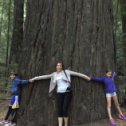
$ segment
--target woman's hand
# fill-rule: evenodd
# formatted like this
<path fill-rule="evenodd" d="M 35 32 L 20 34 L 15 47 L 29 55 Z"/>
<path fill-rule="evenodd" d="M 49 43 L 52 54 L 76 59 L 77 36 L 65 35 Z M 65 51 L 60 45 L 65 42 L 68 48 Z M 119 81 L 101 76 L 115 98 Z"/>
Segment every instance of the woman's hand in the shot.
<path fill-rule="evenodd" d="M 87 80 L 90 81 L 91 79 L 91 77 L 88 77 Z"/>

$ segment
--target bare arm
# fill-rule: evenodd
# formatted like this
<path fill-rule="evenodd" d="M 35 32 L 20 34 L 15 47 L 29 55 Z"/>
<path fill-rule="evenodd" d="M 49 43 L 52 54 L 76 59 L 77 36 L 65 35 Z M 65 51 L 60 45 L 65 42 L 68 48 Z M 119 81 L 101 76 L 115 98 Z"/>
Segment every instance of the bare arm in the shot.
<path fill-rule="evenodd" d="M 70 74 L 70 75 L 75 76 L 77 76 L 83 78 L 87 80 L 90 80 L 90 76 L 89 78 L 87 75 L 80 73 L 68 70 Z"/>

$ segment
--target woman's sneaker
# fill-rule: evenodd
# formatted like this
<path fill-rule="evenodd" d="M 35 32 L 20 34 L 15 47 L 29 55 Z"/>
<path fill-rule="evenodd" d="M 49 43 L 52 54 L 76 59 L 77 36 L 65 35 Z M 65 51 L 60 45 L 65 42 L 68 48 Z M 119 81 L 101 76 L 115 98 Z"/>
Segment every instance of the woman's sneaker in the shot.
<path fill-rule="evenodd" d="M 120 117 L 119 118 L 122 120 L 126 121 L 126 116 L 122 114 L 118 116 Z"/>
<path fill-rule="evenodd" d="M 116 123 L 114 119 L 113 118 L 109 120 L 109 121 L 111 125 L 112 126 L 116 126 Z"/>

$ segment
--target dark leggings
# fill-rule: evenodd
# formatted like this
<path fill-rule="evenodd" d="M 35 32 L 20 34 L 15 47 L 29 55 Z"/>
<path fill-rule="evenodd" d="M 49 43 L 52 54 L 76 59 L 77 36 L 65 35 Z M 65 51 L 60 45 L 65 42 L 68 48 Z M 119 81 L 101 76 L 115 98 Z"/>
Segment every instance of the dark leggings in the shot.
<path fill-rule="evenodd" d="M 12 109 L 12 105 L 11 107 L 10 105 L 7 113 L 5 117 L 5 120 L 8 120 L 11 115 L 11 120 L 9 120 L 15 123 L 16 122 L 17 112 L 18 109 Z"/>
<path fill-rule="evenodd" d="M 9 106 L 8 111 L 5 117 L 5 120 L 9 120 L 8 119 L 12 111 L 12 106 Z"/>
<path fill-rule="evenodd" d="M 57 93 L 57 97 L 58 107 L 58 117 L 68 117 L 68 109 L 71 101 L 72 95 L 72 93 L 71 92 L 67 92 L 65 93 Z"/>
<path fill-rule="evenodd" d="M 11 121 L 12 123 L 16 123 L 17 121 L 17 113 L 18 109 L 13 109 L 11 113 L 12 118 Z"/>

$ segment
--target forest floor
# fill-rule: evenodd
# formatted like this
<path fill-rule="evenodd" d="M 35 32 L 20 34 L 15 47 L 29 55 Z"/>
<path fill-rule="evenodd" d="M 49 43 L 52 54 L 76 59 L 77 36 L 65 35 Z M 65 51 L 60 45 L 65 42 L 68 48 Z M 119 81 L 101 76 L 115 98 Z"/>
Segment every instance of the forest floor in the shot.
<path fill-rule="evenodd" d="M 97 121 L 93 122 L 91 122 L 86 124 L 78 125 L 81 126 L 111 126 L 108 120 L 109 119 L 104 119 L 100 120 Z M 114 116 L 115 121 L 117 122 L 117 126 L 126 126 L 126 121 L 121 120 L 116 116 Z M 121 108 L 125 115 L 126 115 L 126 108 Z"/>
<path fill-rule="evenodd" d="M 8 107 L 10 100 L 10 95 L 6 94 L 0 93 L 0 120 L 3 119 L 3 118 L 5 115 L 8 108 Z"/>
<path fill-rule="evenodd" d="M 10 96 L 6 94 L 4 95 L 0 93 L 0 120 L 4 120 L 3 119 L 7 111 L 9 102 L 10 102 Z M 108 119 L 105 119 L 101 120 L 94 122 L 86 124 L 80 125 L 78 126 L 110 126 L 109 121 L 108 123 Z M 126 126 L 126 121 L 121 120 L 116 117 L 117 126 Z M 123 111 L 123 113 L 124 111 L 126 116 L 126 107 L 125 109 L 123 108 L 122 107 Z M 0 125 L 0 126 L 4 126 L 2 125 Z"/>
<path fill-rule="evenodd" d="M 101 120 L 94 122 L 82 125 L 80 126 L 111 126 L 108 121 L 107 119 L 102 119 L 104 120 Z M 116 118 L 117 126 L 126 126 L 126 121 L 121 120 Z"/>

